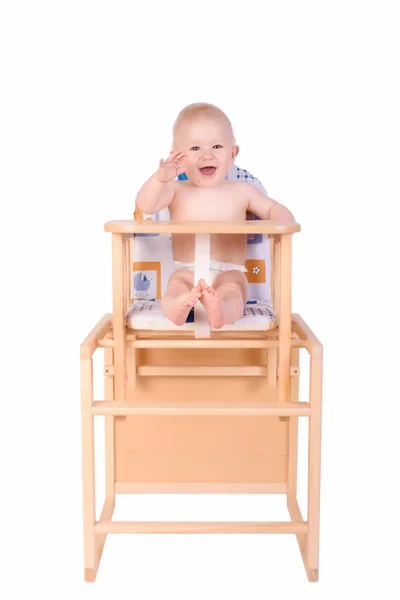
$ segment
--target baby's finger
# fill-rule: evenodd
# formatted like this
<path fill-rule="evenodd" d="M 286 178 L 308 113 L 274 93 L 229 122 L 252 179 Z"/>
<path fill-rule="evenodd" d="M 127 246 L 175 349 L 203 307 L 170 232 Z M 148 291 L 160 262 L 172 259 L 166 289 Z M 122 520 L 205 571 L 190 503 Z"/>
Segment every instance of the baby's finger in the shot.
<path fill-rule="evenodd" d="M 177 166 L 176 171 L 176 175 L 181 175 L 179 174 L 185 173 L 186 169 L 185 166 Z"/>
<path fill-rule="evenodd" d="M 176 157 L 179 153 L 179 151 L 171 151 L 169 156 L 166 161 L 167 163 L 174 162 Z"/>

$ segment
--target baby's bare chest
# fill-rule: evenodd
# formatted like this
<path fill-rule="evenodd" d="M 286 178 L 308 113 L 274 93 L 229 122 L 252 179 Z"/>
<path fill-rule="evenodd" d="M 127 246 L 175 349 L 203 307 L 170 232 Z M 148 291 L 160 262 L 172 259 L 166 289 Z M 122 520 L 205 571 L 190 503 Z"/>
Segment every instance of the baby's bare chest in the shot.
<path fill-rule="evenodd" d="M 208 189 L 204 190 L 200 189 L 187 189 L 179 190 L 176 194 L 174 200 L 170 206 L 171 220 L 241 220 L 246 218 L 246 210 L 247 202 L 243 196 L 237 193 L 230 187 L 227 189 Z"/>

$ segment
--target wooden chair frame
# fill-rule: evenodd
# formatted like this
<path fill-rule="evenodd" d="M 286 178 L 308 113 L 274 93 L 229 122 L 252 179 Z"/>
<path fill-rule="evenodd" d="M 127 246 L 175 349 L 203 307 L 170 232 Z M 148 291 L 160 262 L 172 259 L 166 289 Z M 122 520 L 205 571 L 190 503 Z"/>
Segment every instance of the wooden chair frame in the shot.
<path fill-rule="evenodd" d="M 95 581 L 107 533 L 292 533 L 296 535 L 308 580 L 318 582 L 321 443 L 322 345 L 299 315 L 291 313 L 291 279 L 292 235 L 300 230 L 300 225 L 257 220 L 237 223 L 150 221 L 109 221 L 104 229 L 112 235 L 113 314 L 106 314 L 83 341 L 80 348 L 82 428 L 84 575 L 86 581 Z M 212 332 L 210 339 L 195 339 L 192 331 L 178 330 L 166 331 L 133 330 L 126 327 L 125 316 L 130 300 L 130 287 L 135 233 L 200 233 L 239 234 L 258 233 L 270 235 L 272 254 L 272 302 L 278 317 L 278 326 L 270 331 Z M 117 493 L 286 493 L 290 520 L 282 522 L 120 522 L 112 520 Z M 95 513 L 94 419 L 96 415 L 105 415 L 105 502 L 98 522 Z M 298 417 L 309 418 L 307 521 L 302 517 L 297 500 Z M 105 385 L 104 400 L 95 401 L 93 395 L 93 353 L 103 347 Z M 310 389 L 308 402 L 299 402 L 299 350 L 306 348 L 310 358 Z M 204 398 L 210 383 L 223 399 Z"/>

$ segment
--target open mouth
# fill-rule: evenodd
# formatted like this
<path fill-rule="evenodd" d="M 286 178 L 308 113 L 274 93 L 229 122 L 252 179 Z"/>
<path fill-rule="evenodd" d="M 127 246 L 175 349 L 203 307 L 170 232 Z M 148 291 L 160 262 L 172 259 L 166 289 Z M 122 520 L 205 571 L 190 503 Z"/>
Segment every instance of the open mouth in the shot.
<path fill-rule="evenodd" d="M 199 169 L 202 174 L 208 176 L 209 176 L 213 175 L 216 171 L 216 167 L 212 166 L 207 166 Z"/>

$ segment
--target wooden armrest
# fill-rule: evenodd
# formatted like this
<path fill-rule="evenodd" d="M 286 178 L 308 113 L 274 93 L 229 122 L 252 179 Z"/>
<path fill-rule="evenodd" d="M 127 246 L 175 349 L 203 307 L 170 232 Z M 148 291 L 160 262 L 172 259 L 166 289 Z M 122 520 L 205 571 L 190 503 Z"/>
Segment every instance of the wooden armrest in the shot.
<path fill-rule="evenodd" d="M 305 322 L 299 315 L 294 313 L 292 316 L 292 323 L 294 327 L 295 332 L 299 335 L 299 337 L 307 342 L 307 349 L 311 357 L 315 359 L 323 359 L 323 347 L 321 343 L 309 327 Z"/>
<path fill-rule="evenodd" d="M 126 234 L 164 233 L 185 234 L 207 233 L 208 234 L 273 234 L 277 235 L 288 234 L 299 232 L 301 228 L 299 224 L 295 222 L 288 222 L 268 220 L 259 220 L 237 221 L 228 222 L 222 221 L 184 221 L 180 222 L 174 221 L 146 220 L 142 221 L 128 220 L 116 220 L 107 222 L 104 227 L 107 232 Z"/>
<path fill-rule="evenodd" d="M 110 328 L 112 324 L 113 314 L 106 314 L 100 320 L 80 345 L 80 359 L 90 359 L 94 353 L 97 347 L 97 341 L 103 339 L 106 334 Z"/>

